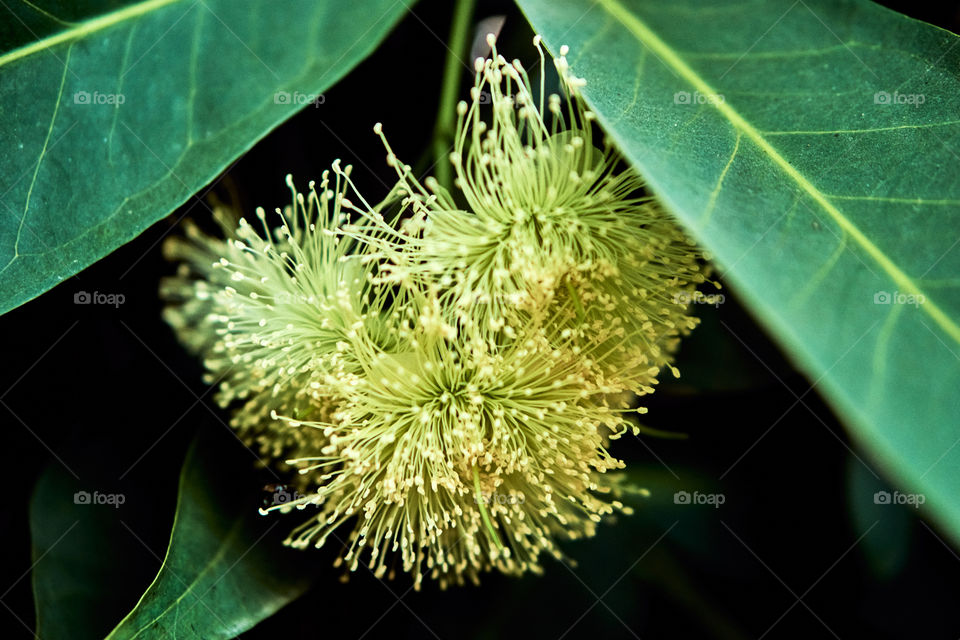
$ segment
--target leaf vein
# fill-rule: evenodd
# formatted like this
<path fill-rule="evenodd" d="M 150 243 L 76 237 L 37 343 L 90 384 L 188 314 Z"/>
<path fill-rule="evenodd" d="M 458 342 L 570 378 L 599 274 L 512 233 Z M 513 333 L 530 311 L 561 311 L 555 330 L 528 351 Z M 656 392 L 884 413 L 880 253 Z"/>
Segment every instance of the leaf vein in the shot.
<path fill-rule="evenodd" d="M 761 133 L 733 108 L 728 102 L 714 101 L 710 104 L 737 129 L 743 132 L 778 168 L 804 191 L 880 266 L 900 289 L 909 294 L 925 295 L 916 283 L 889 257 L 876 245 L 814 185 L 805 177 L 765 139 Z M 597 0 L 606 10 L 613 14 L 637 39 L 640 43 L 650 48 L 675 69 L 678 74 L 703 94 L 714 95 L 718 93 L 710 84 L 680 58 L 674 50 L 657 36 L 645 23 L 623 6 L 619 0 Z M 927 302 L 921 308 L 951 339 L 960 344 L 960 327 L 927 295 Z"/>
<path fill-rule="evenodd" d="M 908 129 L 920 129 L 933 128 L 960 124 L 960 120 L 952 120 L 943 122 L 899 125 L 883 127 L 856 129 L 816 130 L 804 130 L 758 131 L 759 134 L 767 136 L 802 135 L 826 135 L 843 133 L 844 134 L 851 134 L 881 132 Z"/>
<path fill-rule="evenodd" d="M 718 179 L 714 188 L 711 193 L 707 204 L 701 218 L 700 223 L 701 228 L 705 228 L 709 221 L 715 208 L 716 203 L 721 189 L 726 176 L 737 155 L 742 137 L 742 133 L 738 130 L 734 146 L 729 158 Z"/>
<path fill-rule="evenodd" d="M 75 27 L 36 41 L 27 46 L 16 49 L 0 56 L 0 66 L 21 59 L 63 43 L 79 39 L 162 7 L 183 0 L 149 0 L 84 22 L 76 23 Z"/>
<path fill-rule="evenodd" d="M 24 209 L 18 228 L 14 244 L 14 255 L 11 259 L 11 263 L 14 261 L 19 253 L 19 244 L 28 211 L 29 211 L 30 202 L 39 172 L 47 151 L 49 143 L 59 112 L 59 107 L 62 101 L 63 93 L 72 50 L 72 44 L 67 50 L 66 58 L 53 112 L 46 136 L 27 192 Z"/>

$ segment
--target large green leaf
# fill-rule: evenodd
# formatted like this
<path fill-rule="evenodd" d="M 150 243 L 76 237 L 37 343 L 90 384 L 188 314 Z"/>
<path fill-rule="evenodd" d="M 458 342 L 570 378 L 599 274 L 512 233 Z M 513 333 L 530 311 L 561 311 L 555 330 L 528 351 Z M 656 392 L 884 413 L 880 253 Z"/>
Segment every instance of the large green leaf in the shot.
<path fill-rule="evenodd" d="M 256 514 L 257 503 L 244 488 L 243 478 L 253 478 L 247 456 L 227 470 L 222 467 L 224 452 L 237 443 L 200 436 L 188 454 L 181 475 L 178 502 L 169 546 L 160 571 L 137 605 L 108 636 L 109 640 L 165 638 L 230 639 L 257 624 L 303 593 L 309 585 L 314 566 L 302 553 L 282 546 L 283 532 L 279 528 L 293 526 L 280 520 L 263 518 Z"/>
<path fill-rule="evenodd" d="M 957 36 L 860 0 L 786 0 L 753 2 L 621 0 L 576 1 L 520 0 L 521 7 L 554 52 L 567 43 L 574 72 L 586 78 L 585 94 L 607 130 L 669 208 L 715 257 L 722 273 L 890 473 L 912 490 L 926 493 L 928 506 L 960 541 L 960 316 L 960 182 L 956 178 L 960 136 L 960 48 Z"/>
<path fill-rule="evenodd" d="M 75 640 L 103 638 L 117 619 L 110 620 L 111 614 L 120 617 L 131 606 L 130 594 L 123 589 L 137 576 L 132 574 L 132 563 L 116 560 L 143 552 L 141 545 L 124 526 L 122 509 L 116 506 L 117 498 L 110 504 L 98 504 L 77 499 L 93 487 L 79 481 L 62 466 L 54 463 L 43 471 L 32 496 L 30 507 L 30 526 L 34 567 L 32 577 L 36 614 L 36 636 L 45 640 Z"/>
<path fill-rule="evenodd" d="M 859 460 L 849 455 L 846 467 L 846 491 L 851 524 L 856 536 L 870 530 L 871 535 L 864 535 L 859 547 L 873 576 L 882 580 L 888 580 L 897 576 L 908 563 L 915 522 L 912 512 L 913 505 L 901 504 L 894 501 L 894 496 L 900 496 L 881 479 L 876 476 Z"/>
<path fill-rule="evenodd" d="M 372 50 L 407 7 L 403 0 L 371 0 L 363 3 L 328 0 L 287 0 L 279 4 L 252 0 L 151 0 L 123 3 L 107 0 L 90 0 L 76 4 L 38 1 L 6 3 L 0 10 L 0 183 L 0 313 L 31 299 L 113 250 L 185 201 L 272 128 L 304 106 L 304 101 L 328 88 Z"/>

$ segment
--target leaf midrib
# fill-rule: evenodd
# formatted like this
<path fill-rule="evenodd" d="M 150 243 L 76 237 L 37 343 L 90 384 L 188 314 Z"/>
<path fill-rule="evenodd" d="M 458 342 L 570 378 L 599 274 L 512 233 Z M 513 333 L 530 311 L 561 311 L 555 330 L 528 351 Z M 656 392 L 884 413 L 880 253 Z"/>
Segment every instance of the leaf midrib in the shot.
<path fill-rule="evenodd" d="M 157 574 L 132 610 L 120 621 L 106 639 L 115 638 L 117 633 L 122 630 L 127 621 L 133 619 L 139 611 L 141 606 L 151 597 L 155 587 L 161 583 L 166 573 L 170 572 L 171 555 L 176 541 L 179 535 L 183 535 L 179 528 L 180 522 L 184 517 L 184 512 L 188 508 L 185 504 L 185 494 L 189 484 L 187 474 L 193 457 L 197 454 L 192 446 L 183 465 L 178 484 L 178 497 L 169 541 L 165 555 Z M 243 520 L 242 516 L 238 517 L 232 523 L 228 532 L 216 554 L 206 562 L 201 571 L 193 576 L 189 584 L 185 584 L 179 577 L 174 576 L 187 588 L 179 597 L 151 620 L 137 629 L 131 640 L 160 619 L 183 599 L 187 594 L 191 592 L 204 575 L 221 559 Z"/>
<path fill-rule="evenodd" d="M 201 571 L 194 576 L 187 585 L 182 583 L 185 588 L 181 594 L 172 602 L 167 605 L 162 611 L 150 620 L 142 624 L 130 638 L 130 640 L 135 640 L 146 630 L 156 624 L 183 601 L 200 583 L 203 579 L 225 556 L 234 538 L 245 520 L 241 517 L 237 517 L 233 522 L 227 536 L 223 541 L 216 554 L 205 563 Z M 144 594 L 144 599 L 152 591 L 154 584 L 158 583 L 165 568 L 169 573 L 168 559 L 165 558 L 155 581 Z M 137 612 L 140 606 L 140 602 L 117 627 L 115 631 L 120 629 L 128 618 L 132 618 Z M 170 549 L 173 548 L 174 543 L 171 538 Z M 198 602 L 202 602 L 203 594 L 198 598 Z"/>
<path fill-rule="evenodd" d="M 76 40 L 134 18 L 183 0 L 146 0 L 146 1 L 111 12 L 90 20 L 76 23 L 70 28 L 53 35 L 38 40 L 26 46 L 11 51 L 0 56 L 0 67 L 17 60 L 66 42 Z"/>
<path fill-rule="evenodd" d="M 889 257 L 878 247 L 818 189 L 795 168 L 768 142 L 764 136 L 731 106 L 725 101 L 709 101 L 727 119 L 734 128 L 752 140 L 757 147 L 784 173 L 788 176 L 821 207 L 842 230 L 848 234 L 880 267 L 902 291 L 917 296 L 924 296 L 925 302 L 919 307 L 951 338 L 960 345 L 960 327 Z M 717 95 L 717 91 L 695 71 L 668 45 L 655 34 L 642 20 L 625 8 L 619 0 L 598 0 L 599 4 L 609 13 L 620 21 L 641 43 L 659 56 L 662 61 L 704 95 Z"/>

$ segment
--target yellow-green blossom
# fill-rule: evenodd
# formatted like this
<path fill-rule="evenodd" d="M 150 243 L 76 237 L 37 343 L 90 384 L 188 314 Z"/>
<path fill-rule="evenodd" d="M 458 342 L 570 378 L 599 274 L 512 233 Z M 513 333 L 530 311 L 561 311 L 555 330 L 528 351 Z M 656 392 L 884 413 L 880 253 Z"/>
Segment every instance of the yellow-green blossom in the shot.
<path fill-rule="evenodd" d="M 565 46 L 555 62 L 566 100 L 555 94 L 544 98 L 544 74 L 540 75 L 539 93 L 535 95 L 523 66 L 498 54 L 493 36 L 488 37 L 494 57 L 476 60 L 476 78 L 469 102 L 459 103 L 455 146 L 450 158 L 456 173 L 456 190 L 452 194 L 431 178 L 422 183 L 396 158 L 379 125 L 375 129 L 388 149 L 388 163 L 398 169 L 399 191 L 410 214 L 399 234 L 381 233 L 373 240 L 393 263 L 387 269 L 397 281 L 435 282 L 441 288 L 443 301 L 457 307 L 464 318 L 510 332 L 514 321 L 524 324 L 530 313 L 549 308 L 555 323 L 570 328 L 583 346 L 603 349 L 606 367 L 595 375 L 620 378 L 623 388 L 638 393 L 648 393 L 656 379 L 649 373 L 669 364 L 677 338 L 694 327 L 697 321 L 685 313 L 694 286 L 704 281 L 697 250 L 654 200 L 642 193 L 643 182 L 633 168 L 625 167 L 618 151 L 596 130 L 595 117 L 579 96 L 584 80 L 569 73 Z M 534 42 L 544 63 L 538 37 Z"/>
<path fill-rule="evenodd" d="M 293 504 L 279 509 L 320 507 L 320 512 L 291 536 L 294 546 L 323 545 L 342 523 L 357 517 L 355 528 L 347 535 L 345 561 L 351 571 L 366 565 L 380 577 L 391 567 L 391 552 L 399 552 L 404 570 L 414 572 L 416 587 L 426 573 L 445 583 L 477 578 L 480 572 L 494 568 L 513 574 L 539 569 L 538 556 L 544 552 L 560 557 L 554 540 L 592 535 L 601 516 L 625 507 L 611 493 L 617 480 L 602 473 L 624 466 L 607 452 L 608 434 L 622 429 L 626 416 L 605 401 L 612 389 L 599 387 L 584 376 L 582 364 L 571 350 L 551 346 L 537 326 L 502 344 L 483 331 L 458 325 L 452 316 L 444 319 L 435 296 L 411 296 L 401 319 L 395 351 L 380 351 L 356 374 L 341 374 L 341 389 L 345 398 L 328 421 L 285 420 L 295 428 L 319 431 L 330 444 L 290 461 L 317 484 Z"/>
<path fill-rule="evenodd" d="M 293 205 L 278 213 L 275 230 L 259 209 L 259 230 L 218 210 L 222 240 L 188 225 L 186 236 L 166 242 L 166 256 L 181 263 L 176 276 L 165 282 L 166 317 L 184 343 L 203 357 L 209 382 L 219 384 L 218 402 L 234 409 L 232 425 L 270 457 L 299 470 L 298 499 L 267 510 L 300 513 L 305 520 L 286 541 L 296 547 L 336 544 L 349 571 L 364 566 L 383 577 L 395 566 L 413 574 L 416 587 L 426 574 L 445 584 L 477 579 L 481 572 L 496 569 L 511 574 L 540 570 L 540 554 L 562 556 L 556 541 L 592 535 L 604 516 L 627 509 L 620 500 L 619 461 L 607 451 L 611 440 L 631 429 L 632 395 L 652 392 L 659 370 L 668 365 L 677 339 L 695 325 L 684 305 L 701 275 L 698 254 L 670 219 L 642 191 L 642 181 L 600 134 L 578 91 L 584 82 L 570 74 L 563 49 L 556 63 L 567 100 L 534 92 L 522 66 L 498 55 L 492 36 L 493 59 L 479 61 L 470 103 L 460 103 L 453 162 L 457 186 L 452 194 L 430 179 L 421 184 L 388 147 L 388 162 L 397 168 L 398 183 L 382 203 L 372 206 L 352 187 L 349 168 L 338 165 L 304 196 L 294 190 Z M 490 102 L 489 121 L 481 113 Z"/>
<path fill-rule="evenodd" d="M 384 318 L 389 316 L 388 302 L 369 281 L 374 264 L 357 243 L 334 232 L 346 218 L 343 206 L 349 171 L 336 166 L 333 189 L 326 171 L 317 191 L 311 182 L 307 196 L 296 192 L 291 177 L 286 178 L 294 200 L 285 210 L 276 209 L 279 226 L 271 231 L 263 208 L 256 211 L 260 233 L 251 224 L 220 207 L 214 213 L 224 238 L 207 235 L 188 221 L 185 238 L 172 237 L 163 245 L 166 258 L 181 262 L 176 276 L 163 282 L 160 293 L 170 302 L 163 315 L 187 347 L 204 358 L 207 382 L 218 384 L 220 406 L 241 406 L 233 415 L 232 424 L 245 435 L 270 432 L 258 439 L 266 452 L 278 456 L 295 436 L 289 429 L 276 429 L 270 411 L 292 416 L 328 414 L 339 390 L 329 386 L 329 375 L 339 371 L 356 372 L 364 350 L 374 348 L 365 343 L 389 340 Z"/>

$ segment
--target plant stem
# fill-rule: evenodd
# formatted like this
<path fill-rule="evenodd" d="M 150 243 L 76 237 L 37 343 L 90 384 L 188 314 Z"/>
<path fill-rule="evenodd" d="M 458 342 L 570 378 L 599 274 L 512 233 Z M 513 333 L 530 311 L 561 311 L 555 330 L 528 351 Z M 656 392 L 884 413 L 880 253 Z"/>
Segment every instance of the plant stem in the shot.
<path fill-rule="evenodd" d="M 581 322 L 585 316 L 585 312 L 578 294 L 569 280 L 566 280 L 566 288 L 575 306 L 578 318 Z"/>
<path fill-rule="evenodd" d="M 502 552 L 504 548 L 499 538 L 486 510 L 482 493 L 478 469 L 475 465 L 473 471 L 475 494 L 475 498 L 484 523 L 492 537 L 497 548 Z"/>
<path fill-rule="evenodd" d="M 454 138 L 456 107 L 463 61 L 468 54 L 470 43 L 468 35 L 474 11 L 475 0 L 458 0 L 454 10 L 441 92 L 436 123 L 433 138 L 433 158 L 435 163 L 435 172 L 438 182 L 449 191 L 453 188 L 452 169 L 447 157 Z"/>

